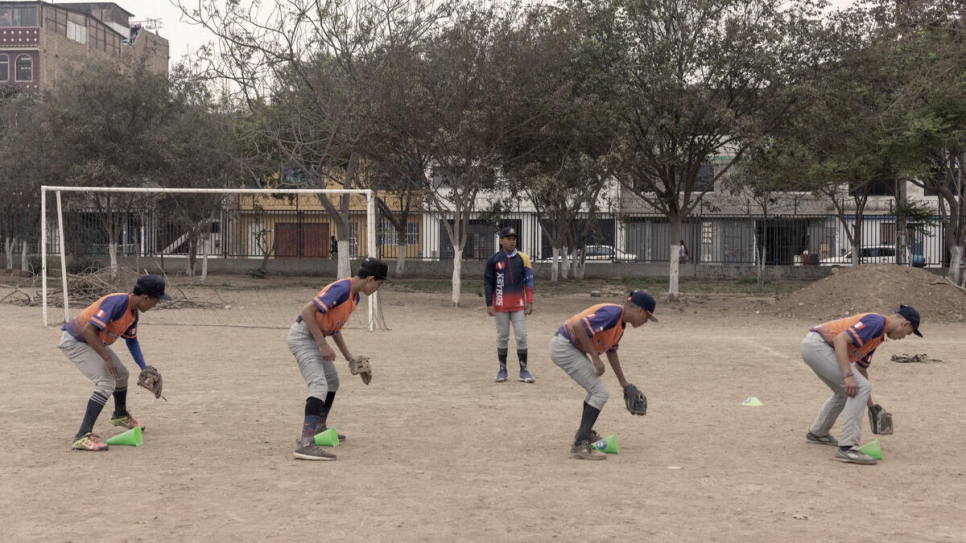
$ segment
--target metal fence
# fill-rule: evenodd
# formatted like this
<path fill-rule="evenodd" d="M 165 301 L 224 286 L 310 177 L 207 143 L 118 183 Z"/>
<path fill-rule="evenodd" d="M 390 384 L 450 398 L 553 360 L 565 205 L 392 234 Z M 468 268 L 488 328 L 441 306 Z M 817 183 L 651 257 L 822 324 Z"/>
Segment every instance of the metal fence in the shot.
<path fill-rule="evenodd" d="M 766 265 L 831 265 L 830 259 L 844 260 L 851 248 L 840 220 L 829 215 L 757 217 L 737 215 L 704 214 L 687 217 L 682 226 L 680 239 L 672 240 L 670 222 L 663 216 L 581 217 L 569 225 L 580 246 L 589 245 L 615 249 L 631 260 L 643 262 L 665 262 L 678 257 L 678 245 L 684 241 L 691 264 L 755 264 L 759 248 L 764 247 Z M 349 232 L 338 232 L 330 215 L 320 210 L 261 210 L 226 208 L 194 223 L 171 219 L 155 208 L 120 216 L 117 251 L 123 255 L 182 257 L 205 254 L 215 258 L 257 258 L 320 259 L 331 258 L 333 236 L 348 242 L 350 257 L 358 257 L 365 246 L 365 211 L 351 211 Z M 550 226 L 529 213 L 516 213 L 497 218 L 481 216 L 470 221 L 462 256 L 466 260 L 484 260 L 499 249 L 497 233 L 500 227 L 511 226 L 518 230 L 518 248 L 537 262 L 552 259 L 552 246 L 544 231 Z M 452 260 L 456 252 L 445 227 L 448 219 L 426 213 L 410 219 L 405 232 L 407 258 L 421 260 Z M 66 252 L 74 258 L 107 254 L 109 241 L 103 215 L 91 210 L 64 212 Z M 941 266 L 949 260 L 943 245 L 943 229 L 938 223 L 910 229 L 908 245 L 916 265 Z M 898 234 L 894 216 L 866 216 L 861 234 L 863 248 L 896 247 Z M 380 257 L 396 258 L 400 236 L 388 221 L 380 220 L 378 229 Z M 46 222 L 50 254 L 60 253 L 55 213 L 49 213 Z M 31 233 L 19 227 L 12 237 L 17 240 Z"/>

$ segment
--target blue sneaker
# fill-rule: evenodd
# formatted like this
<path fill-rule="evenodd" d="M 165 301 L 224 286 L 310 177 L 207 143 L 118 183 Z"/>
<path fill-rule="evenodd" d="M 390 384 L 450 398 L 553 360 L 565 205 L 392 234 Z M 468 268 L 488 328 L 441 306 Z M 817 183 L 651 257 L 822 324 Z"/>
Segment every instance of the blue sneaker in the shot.
<path fill-rule="evenodd" d="M 519 376 L 518 381 L 526 383 L 534 383 L 534 379 L 532 375 L 531 375 L 526 367 L 521 367 Z"/>
<path fill-rule="evenodd" d="M 504 382 L 506 381 L 508 376 L 506 367 L 505 366 L 501 366 L 499 371 L 495 379 L 495 382 L 499 383 L 500 382 Z"/>

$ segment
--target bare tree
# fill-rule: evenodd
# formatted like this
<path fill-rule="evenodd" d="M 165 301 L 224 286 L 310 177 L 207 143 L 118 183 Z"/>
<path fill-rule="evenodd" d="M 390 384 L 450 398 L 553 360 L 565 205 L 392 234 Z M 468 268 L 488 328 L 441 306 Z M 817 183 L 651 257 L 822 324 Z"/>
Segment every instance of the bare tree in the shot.
<path fill-rule="evenodd" d="M 784 4 L 774 0 L 613 0 L 605 2 L 572 2 L 577 9 L 596 10 L 601 27 L 592 37 L 615 44 L 601 49 L 612 53 L 601 61 L 619 95 L 612 110 L 625 133 L 619 152 L 622 161 L 618 180 L 651 207 L 665 214 L 670 222 L 671 255 L 676 249 L 682 222 L 701 202 L 708 186 L 699 183 L 699 170 L 716 156 L 727 155 L 739 161 L 751 143 L 770 132 L 789 116 L 797 99 L 788 89 L 809 51 L 810 32 L 820 13 L 807 2 Z M 679 260 L 671 258 L 668 298 L 674 301 L 678 297 Z M 715 180 L 726 173 L 728 164 L 715 171 Z"/>
<path fill-rule="evenodd" d="M 228 81 L 238 97 L 261 123 L 251 126 L 275 143 L 286 164 L 298 169 L 307 186 L 326 187 L 332 182 L 350 189 L 355 185 L 360 163 L 359 130 L 366 125 L 358 121 L 364 95 L 360 90 L 367 84 L 361 66 L 380 61 L 376 51 L 391 44 L 413 42 L 434 26 L 441 12 L 423 0 L 294 0 L 247 4 L 231 2 L 223 6 L 219 2 L 204 0 L 196 10 L 177 2 L 188 19 L 205 27 L 217 37 L 216 45 L 202 49 L 200 56 L 210 77 Z M 346 234 L 349 230 L 349 197 L 341 197 L 339 204 L 320 194 L 319 201 L 334 220 L 339 233 L 339 276 L 351 275 L 349 247 Z"/>

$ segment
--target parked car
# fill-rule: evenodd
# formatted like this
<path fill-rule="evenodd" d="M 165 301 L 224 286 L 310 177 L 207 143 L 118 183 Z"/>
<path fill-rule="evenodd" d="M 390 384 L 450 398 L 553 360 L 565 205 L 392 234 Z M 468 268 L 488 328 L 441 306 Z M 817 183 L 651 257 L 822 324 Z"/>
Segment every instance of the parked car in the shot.
<path fill-rule="evenodd" d="M 590 245 L 585 248 L 585 261 L 609 261 L 617 263 L 626 262 L 635 262 L 639 259 L 637 255 L 625 252 L 608 245 Z"/>
<path fill-rule="evenodd" d="M 892 245 L 863 246 L 861 249 L 860 263 L 865 264 L 896 264 L 896 247 Z M 823 266 L 848 266 L 852 265 L 852 250 L 850 250 L 843 255 L 836 257 L 832 257 L 820 260 L 819 264 Z M 924 267 L 926 262 L 922 254 L 911 253 L 911 264 L 915 267 Z"/>

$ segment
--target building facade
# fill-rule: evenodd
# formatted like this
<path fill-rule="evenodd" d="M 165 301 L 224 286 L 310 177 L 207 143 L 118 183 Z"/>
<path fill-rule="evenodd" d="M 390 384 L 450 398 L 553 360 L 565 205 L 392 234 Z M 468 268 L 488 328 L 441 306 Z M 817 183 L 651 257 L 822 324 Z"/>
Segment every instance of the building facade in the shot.
<path fill-rule="evenodd" d="M 29 91 L 38 91 L 53 84 L 60 69 L 82 58 L 97 58 L 107 60 L 122 60 L 128 58 L 145 58 L 149 69 L 157 73 L 168 74 L 169 45 L 167 40 L 131 22 L 133 15 L 113 3 L 59 3 L 14 1 L 0 1 L 0 84 L 15 85 Z"/>

